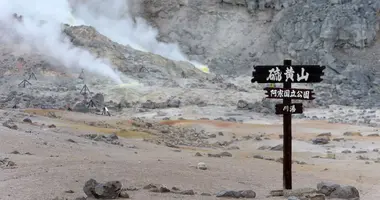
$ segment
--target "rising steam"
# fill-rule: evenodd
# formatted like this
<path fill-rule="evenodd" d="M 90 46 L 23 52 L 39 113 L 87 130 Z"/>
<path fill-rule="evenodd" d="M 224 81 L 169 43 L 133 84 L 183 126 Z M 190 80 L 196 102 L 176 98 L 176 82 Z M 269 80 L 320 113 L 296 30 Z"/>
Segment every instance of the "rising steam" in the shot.
<path fill-rule="evenodd" d="M 145 20 L 141 18 L 133 18 L 130 13 L 131 3 L 137 1 L 129 0 L 21 0 L 0 0 L 0 43 L 29 45 L 35 52 L 44 55 L 48 61 L 54 61 L 68 68 L 81 68 L 110 78 L 118 84 L 122 83 L 119 74 L 111 66 L 111 64 L 104 60 L 95 58 L 88 51 L 73 46 L 68 40 L 63 37 L 62 30 L 62 24 L 67 23 L 73 25 L 89 25 L 94 27 L 102 34 L 114 41 L 124 45 L 129 45 L 135 49 L 154 53 L 175 61 L 188 61 L 185 55 L 181 52 L 177 44 L 168 44 L 157 41 L 158 31 L 147 24 Z M 14 12 L 23 16 L 23 21 L 19 22 L 13 18 Z M 194 61 L 189 61 L 198 68 L 205 67 Z"/>
<path fill-rule="evenodd" d="M 0 36 L 0 43 L 29 45 L 34 51 L 47 57 L 47 60 L 56 62 L 68 68 L 81 68 L 110 78 L 117 83 L 122 83 L 119 76 L 110 66 L 106 61 L 94 58 L 88 51 L 75 47 L 66 39 L 62 36 L 62 23 L 66 23 L 70 16 L 70 7 L 67 0 L 32 0 L 4 0 L 0 2 L 1 15 L 0 16 L 1 29 Z M 13 17 L 14 12 L 23 16 L 22 22 L 17 21 Z"/>

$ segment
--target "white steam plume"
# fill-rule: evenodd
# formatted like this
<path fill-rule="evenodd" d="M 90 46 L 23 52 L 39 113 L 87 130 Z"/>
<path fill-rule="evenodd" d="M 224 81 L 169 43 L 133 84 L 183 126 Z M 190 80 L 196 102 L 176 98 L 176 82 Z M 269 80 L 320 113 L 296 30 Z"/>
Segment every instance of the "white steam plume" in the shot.
<path fill-rule="evenodd" d="M 70 11 L 70 6 L 67 0 L 0 0 L 0 44 L 20 44 L 30 46 L 35 52 L 43 55 L 52 60 L 56 61 L 60 64 L 68 68 L 82 68 L 88 71 L 111 78 L 114 81 L 119 84 L 122 82 L 119 76 L 110 66 L 106 61 L 94 57 L 86 50 L 75 47 L 66 39 L 62 36 L 62 23 L 67 23 L 71 16 Z M 22 23 L 13 18 L 14 12 L 23 17 Z"/>
<path fill-rule="evenodd" d="M 132 17 L 131 10 L 136 8 L 134 4 L 142 2 L 143 1 L 123 0 L 70 0 L 74 8 L 74 14 L 76 19 L 83 20 L 85 23 L 94 27 L 102 34 L 114 41 L 124 45 L 128 45 L 135 49 L 142 51 L 154 53 L 175 61 L 186 61 L 191 63 L 198 68 L 207 67 L 195 61 L 189 61 L 177 44 L 159 42 L 157 39 L 158 31 L 152 27 L 142 18 L 136 17 L 135 19 Z"/>

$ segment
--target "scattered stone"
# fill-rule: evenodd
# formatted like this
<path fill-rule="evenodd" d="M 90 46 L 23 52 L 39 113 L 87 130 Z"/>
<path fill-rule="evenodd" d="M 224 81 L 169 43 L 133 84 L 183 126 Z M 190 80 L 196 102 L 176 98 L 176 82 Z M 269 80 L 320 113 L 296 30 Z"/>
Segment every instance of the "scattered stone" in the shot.
<path fill-rule="evenodd" d="M 317 192 L 317 190 L 313 188 L 297 188 L 299 189 L 285 190 L 283 192 L 283 196 L 287 198 L 291 196 L 300 197 L 310 194 L 313 194 Z"/>
<path fill-rule="evenodd" d="M 276 146 L 270 148 L 270 150 L 275 151 L 283 151 L 283 144 L 280 144 Z"/>
<path fill-rule="evenodd" d="M 272 190 L 271 192 L 270 190 L 270 195 L 273 196 L 283 196 L 284 195 L 284 191 L 282 190 Z"/>
<path fill-rule="evenodd" d="M 265 146 L 267 145 L 263 146 L 262 146 L 257 149 L 259 150 L 267 150 L 273 148 L 270 146 Z"/>
<path fill-rule="evenodd" d="M 179 194 L 186 195 L 195 195 L 195 192 L 192 190 L 185 190 L 180 192 L 179 193 Z"/>
<path fill-rule="evenodd" d="M 254 191 L 250 190 L 246 190 L 236 191 L 228 190 L 226 191 L 221 191 L 216 194 L 216 197 L 223 197 L 240 198 L 254 198 L 256 197 L 256 193 Z"/>
<path fill-rule="evenodd" d="M 313 145 L 314 144 L 321 145 L 328 144 L 330 140 L 328 137 L 318 137 L 312 140 Z"/>
<path fill-rule="evenodd" d="M 355 152 L 358 154 L 368 153 L 368 151 L 364 150 L 359 150 Z"/>
<path fill-rule="evenodd" d="M 199 195 L 204 196 L 213 196 L 211 194 L 207 193 L 202 193 Z"/>
<path fill-rule="evenodd" d="M 0 168 L 7 169 L 12 169 L 16 168 L 16 164 L 12 161 L 9 160 L 9 158 L 3 158 L 5 159 L 0 159 Z"/>
<path fill-rule="evenodd" d="M 157 188 L 157 186 L 153 184 L 149 184 L 145 186 L 144 185 L 143 189 L 148 189 L 148 190 L 153 188 Z"/>
<path fill-rule="evenodd" d="M 373 148 L 373 152 L 379 152 L 379 148 L 375 148 L 374 150 Z"/>
<path fill-rule="evenodd" d="M 229 150 L 237 150 L 241 149 L 237 146 L 232 146 L 227 148 Z"/>
<path fill-rule="evenodd" d="M 361 136 L 363 135 L 359 132 L 346 132 L 342 135 L 347 136 Z"/>
<path fill-rule="evenodd" d="M 210 138 L 216 138 L 216 134 L 211 134 L 207 136 Z"/>
<path fill-rule="evenodd" d="M 205 163 L 201 162 L 200 161 L 197 165 L 197 168 L 201 170 L 207 170 L 207 165 Z"/>
<path fill-rule="evenodd" d="M 359 199 L 360 197 L 359 192 L 355 187 L 347 185 L 341 185 L 328 182 L 320 182 L 322 183 L 318 183 L 317 188 L 319 193 L 323 194 L 327 197 L 331 198 L 350 199 Z"/>
<path fill-rule="evenodd" d="M 25 155 L 34 155 L 32 153 L 28 152 L 26 152 Z"/>
<path fill-rule="evenodd" d="M 170 191 L 167 187 L 163 186 L 160 186 L 158 189 L 158 187 L 150 189 L 149 191 L 151 192 L 160 193 L 169 193 Z"/>
<path fill-rule="evenodd" d="M 200 157 L 202 156 L 202 154 L 198 152 L 196 152 L 195 156 Z"/>
<path fill-rule="evenodd" d="M 86 195 L 91 198 L 102 199 L 114 199 L 118 197 L 119 197 L 122 185 L 119 181 L 112 181 L 104 183 L 105 184 L 99 183 L 93 179 L 91 179 L 86 182 L 84 188 L 83 186 L 83 190 Z"/>
<path fill-rule="evenodd" d="M 221 157 L 232 157 L 232 154 L 228 152 L 223 152 L 219 154 Z"/>
<path fill-rule="evenodd" d="M 358 158 L 356 159 L 361 160 L 369 160 L 369 158 L 361 155 L 360 155 L 356 157 Z"/>
<path fill-rule="evenodd" d="M 12 151 L 11 154 L 20 154 L 20 152 L 16 150 L 14 151 Z"/>
<path fill-rule="evenodd" d="M 341 141 L 345 141 L 345 139 L 343 138 L 334 138 L 333 141 L 340 142 Z"/>
<path fill-rule="evenodd" d="M 121 189 L 119 196 L 121 198 L 129 198 L 129 194 L 127 193 L 127 189 L 123 189 L 125 188 Z"/>
<path fill-rule="evenodd" d="M 173 191 L 179 191 L 180 189 L 174 186 L 172 188 Z"/>
<path fill-rule="evenodd" d="M 331 132 L 325 132 L 327 133 L 322 133 L 317 135 L 317 137 L 331 137 L 332 136 Z"/>
<path fill-rule="evenodd" d="M 208 157 L 219 157 L 220 159 L 221 155 L 219 154 L 214 154 L 208 153 Z"/>
<path fill-rule="evenodd" d="M 12 120 L 8 120 L 6 121 L 2 124 L 5 128 L 6 127 L 10 129 L 17 130 L 18 128 L 18 126 L 14 124 Z"/>
<path fill-rule="evenodd" d="M 220 136 L 224 136 L 223 132 L 218 132 L 219 137 Z"/>
<path fill-rule="evenodd" d="M 367 135 L 369 137 L 379 137 L 380 135 L 376 133 Z"/>
<path fill-rule="evenodd" d="M 49 128 L 56 128 L 56 125 L 52 124 L 47 127 Z"/>
<path fill-rule="evenodd" d="M 73 143 L 78 143 L 72 139 L 67 139 L 66 141 Z"/>
<path fill-rule="evenodd" d="M 25 118 L 23 121 L 23 122 L 28 123 L 30 123 L 31 125 L 32 121 L 30 118 Z"/>
<path fill-rule="evenodd" d="M 343 150 L 341 153 L 347 154 L 352 153 L 351 150 Z"/>
<path fill-rule="evenodd" d="M 253 158 L 260 159 L 264 159 L 264 157 L 260 155 L 254 155 Z"/>
<path fill-rule="evenodd" d="M 118 141 L 118 136 L 114 133 L 110 134 L 104 134 L 106 135 L 100 134 L 90 134 L 82 135 L 80 136 L 91 140 L 97 141 L 101 141 L 109 144 L 123 146 L 125 145 L 121 144 L 119 140 Z"/>
<path fill-rule="evenodd" d="M 74 191 L 72 190 L 69 190 L 65 191 L 65 193 L 74 193 Z"/>

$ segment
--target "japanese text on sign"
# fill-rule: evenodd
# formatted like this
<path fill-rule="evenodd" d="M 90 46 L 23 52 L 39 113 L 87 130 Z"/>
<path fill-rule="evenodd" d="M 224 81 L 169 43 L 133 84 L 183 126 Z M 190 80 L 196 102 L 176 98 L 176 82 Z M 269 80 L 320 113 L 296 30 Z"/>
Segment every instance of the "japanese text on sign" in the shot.
<path fill-rule="evenodd" d="M 293 89 L 272 89 L 268 92 L 270 93 L 270 97 L 281 98 L 295 98 L 310 99 L 310 91 L 304 90 L 306 91 L 297 91 Z"/>
<path fill-rule="evenodd" d="M 301 80 L 308 81 L 309 77 L 309 73 L 307 72 L 305 72 L 305 68 L 302 67 L 301 69 L 301 73 L 295 73 L 295 72 L 292 66 L 288 66 L 290 67 L 286 67 L 286 69 L 284 73 L 277 67 L 273 68 L 269 70 L 269 74 L 266 80 L 273 81 L 280 81 L 283 79 L 283 75 L 285 79 L 285 82 L 291 81 L 294 82 L 294 80 L 299 81 L 303 81 Z M 296 76 L 296 80 L 295 78 Z"/>
<path fill-rule="evenodd" d="M 283 107 L 283 111 L 285 112 L 294 113 L 296 112 L 296 108 L 295 105 L 289 105 L 291 106 L 287 105 Z"/>

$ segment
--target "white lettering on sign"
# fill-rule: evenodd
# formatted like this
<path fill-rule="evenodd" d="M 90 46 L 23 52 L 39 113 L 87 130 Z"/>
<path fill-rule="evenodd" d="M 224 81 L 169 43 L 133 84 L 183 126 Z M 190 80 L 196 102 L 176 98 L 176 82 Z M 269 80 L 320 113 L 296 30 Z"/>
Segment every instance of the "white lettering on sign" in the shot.
<path fill-rule="evenodd" d="M 285 98 L 289 98 L 290 96 L 290 90 L 285 90 L 284 92 L 284 96 Z"/>
<path fill-rule="evenodd" d="M 270 92 L 272 94 L 269 94 L 273 97 L 277 97 L 277 91 L 272 89 Z"/>
<path fill-rule="evenodd" d="M 305 91 L 297 91 L 297 96 L 298 98 L 302 98 L 303 96 L 303 92 Z"/>
<path fill-rule="evenodd" d="M 285 106 L 284 105 L 283 110 L 284 112 L 295 113 L 296 111 L 296 106 L 294 105 L 287 106 L 289 105 Z"/>
<path fill-rule="evenodd" d="M 291 113 L 295 113 L 296 112 L 296 108 L 295 105 L 291 105 L 289 111 Z"/>
<path fill-rule="evenodd" d="M 291 98 L 295 98 L 296 96 L 296 91 L 295 90 L 291 90 L 290 95 Z"/>
<path fill-rule="evenodd" d="M 295 72 L 292 67 L 288 67 L 290 68 L 286 68 L 286 70 L 284 74 L 285 76 L 285 81 L 287 82 L 289 78 L 293 83 L 294 81 L 294 74 Z"/>
<path fill-rule="evenodd" d="M 309 76 L 309 73 L 305 72 L 305 70 L 302 66 L 301 71 L 301 75 L 299 74 L 297 74 L 297 81 L 299 81 L 303 80 L 307 81 Z"/>
<path fill-rule="evenodd" d="M 310 92 L 308 91 L 304 91 L 303 98 L 305 99 L 309 99 L 310 97 Z"/>
<path fill-rule="evenodd" d="M 266 79 L 266 80 L 275 81 L 281 81 L 282 79 L 282 73 L 278 67 L 274 68 L 273 68 L 269 70 L 269 75 Z"/>
<path fill-rule="evenodd" d="M 277 91 L 277 96 L 282 98 L 284 95 L 284 91 L 281 89 Z"/>

